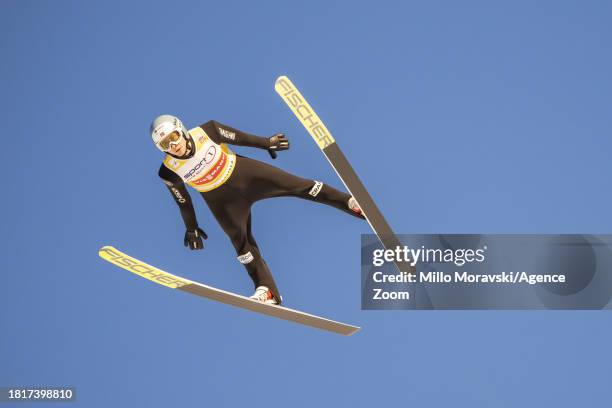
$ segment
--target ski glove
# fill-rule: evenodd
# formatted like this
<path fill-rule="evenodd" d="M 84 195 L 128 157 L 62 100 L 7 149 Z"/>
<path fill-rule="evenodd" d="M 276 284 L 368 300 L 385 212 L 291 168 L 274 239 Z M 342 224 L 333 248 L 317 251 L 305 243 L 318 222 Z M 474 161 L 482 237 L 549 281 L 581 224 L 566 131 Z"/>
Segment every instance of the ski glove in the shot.
<path fill-rule="evenodd" d="M 289 150 L 289 142 L 286 136 L 282 133 L 277 133 L 269 138 L 270 144 L 268 151 L 273 159 L 275 159 L 277 151 L 285 150 Z"/>
<path fill-rule="evenodd" d="M 199 227 L 194 230 L 187 230 L 185 234 L 184 241 L 184 245 L 189 247 L 192 250 L 196 250 L 203 249 L 204 245 L 202 239 L 202 238 L 207 239 L 207 234 Z"/>
<path fill-rule="evenodd" d="M 275 134 L 269 138 L 270 142 L 270 146 L 269 149 L 277 151 L 284 150 L 288 150 L 289 148 L 289 142 L 286 136 L 282 133 L 277 133 Z"/>

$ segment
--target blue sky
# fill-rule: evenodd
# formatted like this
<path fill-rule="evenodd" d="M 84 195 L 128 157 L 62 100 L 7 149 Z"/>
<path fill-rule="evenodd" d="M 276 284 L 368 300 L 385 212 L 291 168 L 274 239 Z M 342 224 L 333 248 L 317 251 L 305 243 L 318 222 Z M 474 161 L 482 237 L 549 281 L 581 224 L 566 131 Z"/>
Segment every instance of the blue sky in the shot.
<path fill-rule="evenodd" d="M 397 233 L 610 233 L 612 97 L 611 4 L 603 1 L 479 2 L 195 2 L 53 2 L 9 0 L 1 3 L 0 119 L 7 130 L 1 155 L 4 175 L 2 283 L 0 295 L 0 385 L 71 385 L 77 388 L 79 407 L 241 406 L 252 402 L 298 407 L 317 405 L 456 407 L 609 406 L 610 318 L 608 312 L 492 312 L 360 311 L 360 234 L 369 232 L 367 225 L 336 210 L 293 199 L 270 200 L 254 206 L 254 232 L 289 306 L 364 326 L 359 335 L 343 338 L 168 290 L 100 261 L 96 250 L 106 243 L 180 276 L 246 294 L 251 285 L 231 246 L 201 199 L 194 193 L 200 223 L 209 235 L 205 251 L 191 252 L 182 247 L 183 227 L 177 208 L 156 174 L 162 157 L 149 140 L 148 127 L 155 115 L 172 112 L 193 126 L 212 118 L 258 135 L 285 131 L 293 144 L 274 164 L 297 174 L 341 186 L 325 158 L 273 89 L 275 77 L 286 73 L 320 114 Z M 266 152 L 240 148 L 239 153 L 269 162 Z"/>

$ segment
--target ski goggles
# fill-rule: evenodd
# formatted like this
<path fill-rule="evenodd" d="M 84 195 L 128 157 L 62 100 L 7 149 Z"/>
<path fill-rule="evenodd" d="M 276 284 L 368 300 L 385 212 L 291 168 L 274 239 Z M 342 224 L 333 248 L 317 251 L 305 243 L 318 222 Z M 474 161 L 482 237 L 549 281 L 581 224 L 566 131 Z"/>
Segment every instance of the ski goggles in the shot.
<path fill-rule="evenodd" d="M 172 145 L 176 145 L 180 143 L 181 135 L 177 129 L 166 136 L 158 142 L 158 146 L 164 151 L 168 151 Z"/>

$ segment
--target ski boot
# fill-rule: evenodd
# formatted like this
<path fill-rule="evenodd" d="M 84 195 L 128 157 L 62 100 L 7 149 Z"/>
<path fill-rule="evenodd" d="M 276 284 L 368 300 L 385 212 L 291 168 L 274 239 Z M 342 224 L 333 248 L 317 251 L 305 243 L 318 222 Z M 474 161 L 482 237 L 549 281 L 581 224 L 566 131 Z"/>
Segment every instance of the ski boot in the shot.
<path fill-rule="evenodd" d="M 256 289 L 254 294 L 249 298 L 267 304 L 277 305 L 279 303 L 267 286 L 260 286 L 256 288 Z"/>
<path fill-rule="evenodd" d="M 351 197 L 348 201 L 348 203 L 347 204 L 349 209 L 355 213 L 362 216 L 364 215 L 362 210 L 361 208 L 354 197 Z"/>

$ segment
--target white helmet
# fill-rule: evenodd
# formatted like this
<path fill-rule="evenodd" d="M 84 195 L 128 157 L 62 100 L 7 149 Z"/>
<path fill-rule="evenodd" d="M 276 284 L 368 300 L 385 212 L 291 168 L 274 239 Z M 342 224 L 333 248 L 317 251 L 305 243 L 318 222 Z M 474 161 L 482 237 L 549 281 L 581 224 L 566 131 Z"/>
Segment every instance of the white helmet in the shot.
<path fill-rule="evenodd" d="M 176 131 L 185 139 L 189 141 L 188 131 L 184 127 L 181 121 L 175 116 L 165 114 L 159 116 L 152 122 L 150 130 L 153 141 L 158 148 L 164 152 L 168 150 L 160 145 L 166 136 Z"/>

